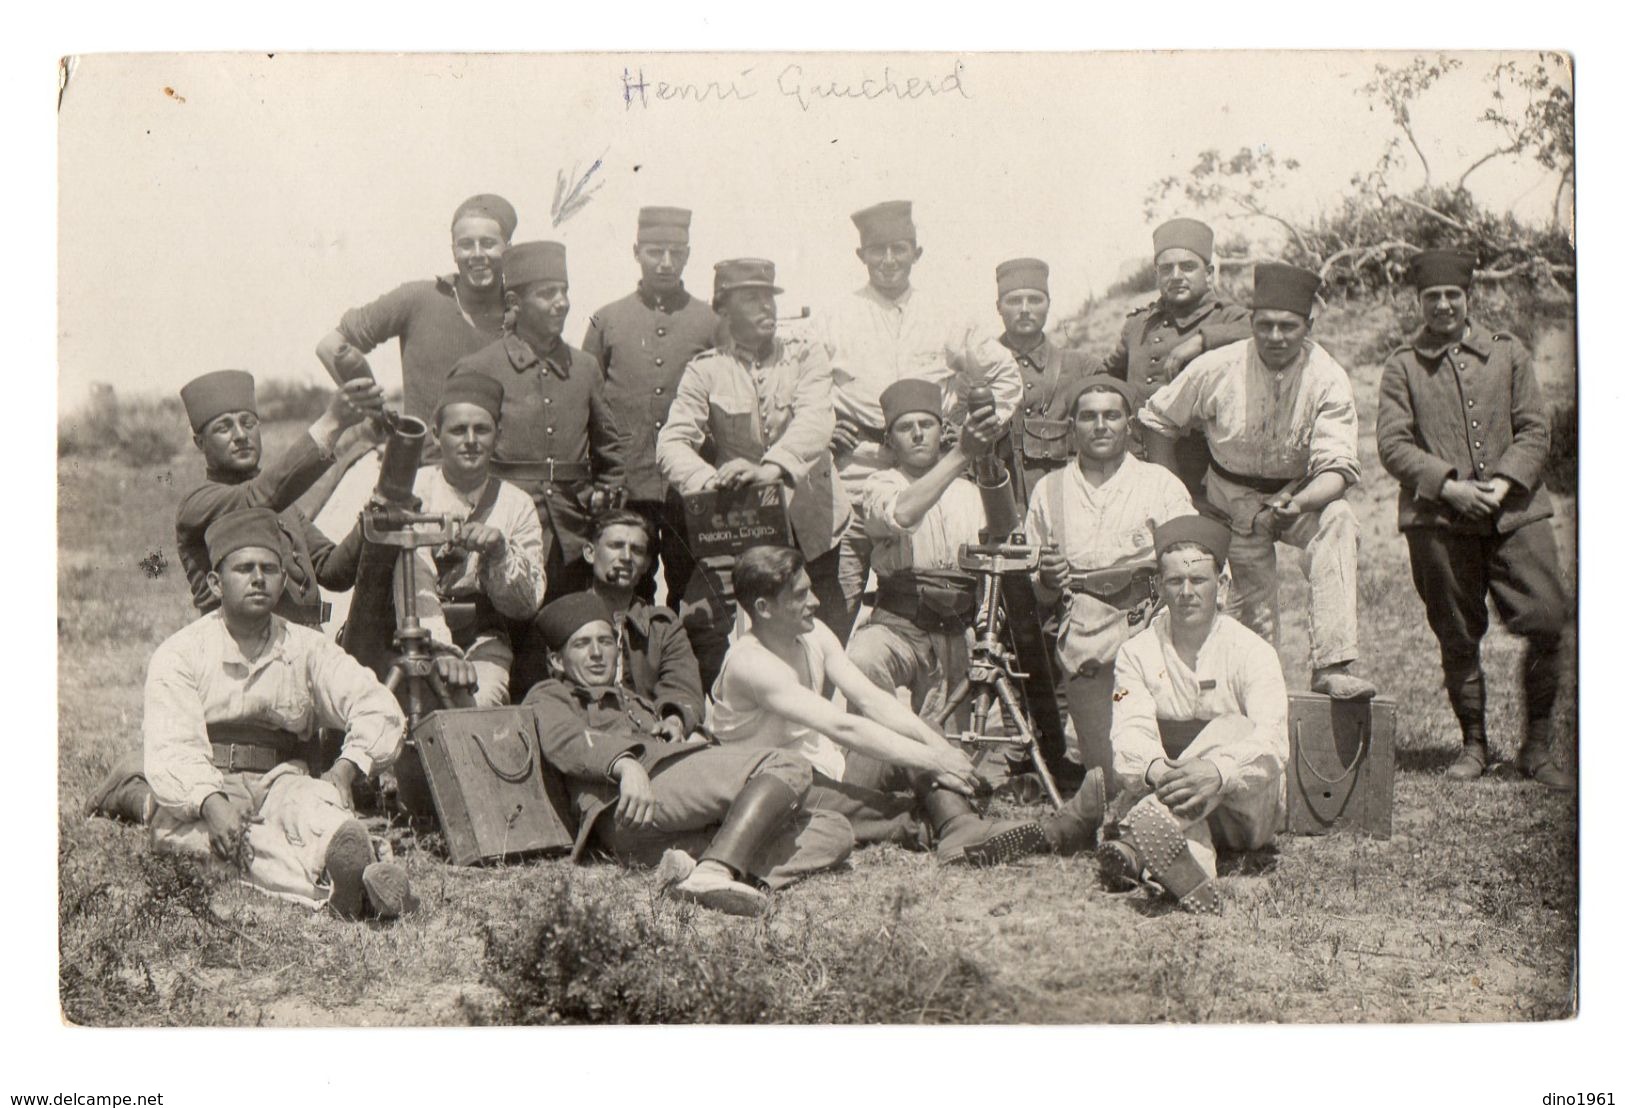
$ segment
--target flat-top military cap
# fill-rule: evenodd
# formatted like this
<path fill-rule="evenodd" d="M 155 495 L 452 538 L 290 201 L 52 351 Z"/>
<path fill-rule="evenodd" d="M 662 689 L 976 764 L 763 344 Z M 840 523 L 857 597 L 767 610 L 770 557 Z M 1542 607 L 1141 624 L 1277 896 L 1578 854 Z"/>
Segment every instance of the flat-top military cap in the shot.
<path fill-rule="evenodd" d="M 1307 318 L 1311 315 L 1320 282 L 1319 275 L 1312 271 L 1284 263 L 1260 263 L 1255 266 L 1254 292 L 1252 310 L 1286 310 Z"/>
<path fill-rule="evenodd" d="M 1033 258 L 1022 258 L 1003 261 L 996 267 L 996 283 L 999 297 L 1018 289 L 1033 289 L 1048 295 L 1049 266 L 1041 260 Z"/>
<path fill-rule="evenodd" d="M 575 633 L 589 624 L 600 621 L 613 625 L 613 617 L 605 602 L 593 591 L 588 590 L 564 596 L 543 607 L 538 618 L 538 625 L 548 648 L 554 652 L 561 651 Z"/>
<path fill-rule="evenodd" d="M 1209 226 L 1197 220 L 1183 217 L 1166 221 L 1153 230 L 1153 259 L 1165 250 L 1173 248 L 1184 248 L 1196 253 L 1207 263 L 1211 263 L 1214 244 L 1214 233 Z"/>
<path fill-rule="evenodd" d="M 499 225 L 505 240 L 510 240 L 517 226 L 517 214 L 511 204 L 503 198 L 494 194 L 480 194 L 464 200 L 455 211 L 451 221 L 454 228 L 458 221 L 467 216 L 477 216 L 491 219 Z"/>
<path fill-rule="evenodd" d="M 211 421 L 222 414 L 239 411 L 257 412 L 254 377 L 249 373 L 241 370 L 220 370 L 200 375 L 181 388 L 180 395 L 193 431 L 199 431 Z"/>
<path fill-rule="evenodd" d="M 726 292 L 746 288 L 764 288 L 777 295 L 784 291 L 775 284 L 775 264 L 769 260 L 754 258 L 727 259 L 714 265 L 714 297 L 719 297 Z"/>
<path fill-rule="evenodd" d="M 1443 286 L 1450 286 L 1465 289 L 1470 287 L 1476 260 L 1475 255 L 1465 251 L 1449 249 L 1422 251 L 1414 256 L 1409 267 L 1410 283 L 1418 290 Z"/>
<path fill-rule="evenodd" d="M 657 206 L 641 207 L 638 217 L 637 241 L 642 243 L 688 244 L 692 212 L 684 208 Z"/>
<path fill-rule="evenodd" d="M 1227 557 L 1231 539 L 1230 529 L 1223 523 L 1208 517 L 1193 514 L 1174 518 L 1154 527 L 1154 542 L 1156 555 L 1159 560 L 1168 549 L 1181 543 L 1194 543 L 1212 554 L 1217 564 L 1222 568 Z"/>
<path fill-rule="evenodd" d="M 554 281 L 567 282 L 565 246 L 561 243 L 549 241 L 519 243 L 509 248 L 503 255 L 502 266 L 505 287 L 511 291 L 536 281 Z"/>
<path fill-rule="evenodd" d="M 219 517 L 207 527 L 204 538 L 211 566 L 218 566 L 226 556 L 238 550 L 250 547 L 267 549 L 276 553 L 280 562 L 284 556 L 282 532 L 275 512 L 268 508 L 260 507 L 236 510 Z"/>
<path fill-rule="evenodd" d="M 466 370 L 448 378 L 442 390 L 436 413 L 453 404 L 464 403 L 477 405 L 496 418 L 500 417 L 505 391 L 501 382 L 478 371 Z"/>
<path fill-rule="evenodd" d="M 941 419 L 943 412 L 943 395 L 939 385 L 928 380 L 908 378 L 896 381 L 882 392 L 879 398 L 886 429 L 889 430 L 895 421 L 904 415 L 916 412 L 925 412 Z"/>
<path fill-rule="evenodd" d="M 904 200 L 883 202 L 852 214 L 851 219 L 860 232 L 860 245 L 882 244 L 904 240 L 913 241 L 916 237 L 916 230 L 912 218 L 912 202 Z"/>

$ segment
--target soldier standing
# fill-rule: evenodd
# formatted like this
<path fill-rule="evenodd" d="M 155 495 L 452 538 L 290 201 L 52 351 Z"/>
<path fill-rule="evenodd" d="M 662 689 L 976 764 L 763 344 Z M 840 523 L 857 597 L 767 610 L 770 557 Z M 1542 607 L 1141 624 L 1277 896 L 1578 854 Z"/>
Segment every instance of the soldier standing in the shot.
<path fill-rule="evenodd" d="M 633 254 L 643 274 L 635 291 L 593 313 L 582 347 L 599 361 L 605 377 L 605 399 L 620 429 L 629 507 L 650 520 L 652 548 L 649 573 L 638 583 L 638 593 L 647 603 L 654 600 L 653 566 L 656 559 L 664 566 L 668 604 L 676 605 L 694 565 L 679 537 L 670 531 L 683 528 L 680 508 L 667 502 L 667 487 L 655 462 L 655 440 L 666 421 L 680 375 L 692 357 L 715 344 L 718 320 L 710 305 L 687 292 L 682 275 L 690 256 L 689 236 L 691 211 L 673 207 L 640 208 Z"/>
<path fill-rule="evenodd" d="M 1214 234 L 1210 227 L 1194 219 L 1176 218 L 1163 223 L 1152 232 L 1159 299 L 1130 313 L 1116 348 L 1101 362 L 1101 371 L 1126 381 L 1135 389 L 1136 409 L 1160 387 L 1172 381 L 1192 359 L 1201 354 L 1252 336 L 1247 307 L 1220 300 L 1212 290 Z M 1203 483 L 1210 458 L 1204 437 L 1194 432 L 1176 444 L 1172 467 L 1197 503 L 1203 503 Z M 1148 458 L 1145 444 L 1136 451 L 1137 457 Z"/>
<path fill-rule="evenodd" d="M 1378 413 L 1378 450 L 1384 466 L 1400 481 L 1399 526 L 1409 546 L 1413 578 L 1440 646 L 1446 688 L 1463 733 L 1463 751 L 1446 775 L 1460 781 L 1479 777 L 1489 762 L 1484 679 L 1478 652 L 1488 621 L 1486 594 L 1491 595 L 1507 629 L 1526 640 L 1522 679 L 1528 720 L 1517 762 L 1520 771 L 1552 789 L 1573 789 L 1575 777 L 1557 766 L 1550 752 L 1551 714 L 1557 691 L 1568 602 L 1557 573 L 1558 556 L 1550 521 L 1553 510 L 1540 480 L 1550 446 L 1548 417 L 1528 351 L 1513 334 L 1475 329 L 1466 312 L 1475 259 L 1468 253 L 1426 251 L 1413 258 L 1411 276 L 1423 313 L 1423 328 L 1389 357 L 1383 374 Z"/>
<path fill-rule="evenodd" d="M 1075 385 L 1087 374 L 1086 359 L 1079 351 L 1058 346 L 1044 333 L 1050 306 L 1048 286 L 1049 266 L 1039 259 L 1025 258 L 1003 262 L 995 269 L 998 293 L 997 307 L 1005 328 L 998 341 L 1011 352 L 1022 377 L 1023 395 L 1011 421 L 1010 434 L 1000 449 L 1012 473 L 1018 502 L 1026 502 L 1042 475 L 1065 466 L 1070 454 L 1071 425 L 1068 409 Z"/>

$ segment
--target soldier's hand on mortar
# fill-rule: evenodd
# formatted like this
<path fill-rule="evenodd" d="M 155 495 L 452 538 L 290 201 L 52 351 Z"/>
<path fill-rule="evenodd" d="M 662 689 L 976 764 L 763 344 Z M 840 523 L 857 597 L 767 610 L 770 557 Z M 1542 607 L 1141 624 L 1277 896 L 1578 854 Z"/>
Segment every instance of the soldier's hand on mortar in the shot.
<path fill-rule="evenodd" d="M 938 787 L 967 796 L 975 796 L 977 777 L 976 772 L 968 757 L 960 749 L 951 746 L 937 747 L 927 748 L 927 756 L 933 776 L 933 781 Z"/>
<path fill-rule="evenodd" d="M 211 849 L 221 859 L 231 861 L 236 858 L 241 836 L 241 818 L 236 806 L 222 793 L 214 793 L 204 800 L 201 811 L 207 825 Z"/>
<path fill-rule="evenodd" d="M 643 829 L 654 827 L 655 802 L 650 781 L 645 769 L 633 757 L 624 757 L 615 763 L 614 769 L 619 780 L 619 798 L 615 812 L 616 821 L 622 826 Z"/>
<path fill-rule="evenodd" d="M 332 785 L 337 792 L 344 807 L 353 810 L 354 806 L 353 789 L 354 783 L 360 774 L 359 767 L 345 758 L 340 758 L 319 778 Z"/>
<path fill-rule="evenodd" d="M 861 439 L 861 433 L 855 424 L 848 420 L 837 418 L 831 440 L 831 446 L 833 453 L 840 454 L 854 452 Z"/>
<path fill-rule="evenodd" d="M 993 407 L 980 407 L 969 413 L 961 429 L 961 442 L 966 453 L 976 456 L 983 454 L 990 450 L 1004 427 Z"/>
<path fill-rule="evenodd" d="M 506 539 L 502 532 L 489 524 L 477 522 L 466 522 L 462 527 L 459 537 L 459 544 L 470 551 L 479 553 L 490 559 L 499 559 L 506 553 Z"/>
<path fill-rule="evenodd" d="M 1054 547 L 1042 547 L 1040 554 L 1039 568 L 1040 582 L 1050 592 L 1060 592 L 1065 585 L 1069 570 L 1069 564 L 1060 550 Z"/>
<path fill-rule="evenodd" d="M 1497 510 L 1499 503 L 1491 494 L 1477 483 L 1452 479 L 1446 479 L 1441 488 L 1440 498 L 1458 513 L 1469 519 L 1487 518 Z"/>
<path fill-rule="evenodd" d="M 1218 800 L 1222 781 L 1217 766 L 1202 757 L 1187 761 L 1169 763 L 1170 768 L 1156 788 L 1156 796 L 1179 818 L 1189 820 L 1201 818 L 1209 813 Z"/>
<path fill-rule="evenodd" d="M 452 654 L 441 654 L 434 658 L 434 671 L 452 690 L 472 690 L 478 687 L 477 676 L 472 663 Z"/>
<path fill-rule="evenodd" d="M 371 378 L 358 378 L 342 384 L 329 401 L 327 413 L 335 419 L 340 427 L 348 427 L 368 417 L 381 415 L 384 407 L 383 389 Z"/>

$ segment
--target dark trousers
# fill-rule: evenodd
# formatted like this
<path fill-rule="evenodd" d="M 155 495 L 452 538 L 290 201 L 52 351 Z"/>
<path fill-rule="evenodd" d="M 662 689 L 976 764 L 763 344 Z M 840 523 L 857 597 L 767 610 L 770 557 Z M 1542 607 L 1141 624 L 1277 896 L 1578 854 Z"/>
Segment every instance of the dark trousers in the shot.
<path fill-rule="evenodd" d="M 847 819 L 858 844 L 890 842 L 911 850 L 925 850 L 930 846 L 931 834 L 920 798 L 931 786 L 923 773 L 883 762 L 858 752 L 848 751 L 845 755 L 845 768 L 840 782 L 833 780 L 815 769 L 812 776 L 812 786 L 804 801 L 806 810 L 836 812 Z"/>
<path fill-rule="evenodd" d="M 1528 720 L 1541 721 L 1550 718 L 1561 670 L 1562 632 L 1568 616 L 1568 601 L 1559 578 L 1557 549 L 1550 524 L 1542 519 L 1508 534 L 1481 536 L 1430 528 L 1406 531 L 1414 583 L 1426 607 L 1428 621 L 1439 643 L 1446 688 L 1465 735 L 1474 741 L 1483 741 L 1486 698 L 1479 649 L 1488 625 L 1487 595 L 1493 599 L 1496 610 L 1507 630 L 1527 641 L 1521 674 Z"/>

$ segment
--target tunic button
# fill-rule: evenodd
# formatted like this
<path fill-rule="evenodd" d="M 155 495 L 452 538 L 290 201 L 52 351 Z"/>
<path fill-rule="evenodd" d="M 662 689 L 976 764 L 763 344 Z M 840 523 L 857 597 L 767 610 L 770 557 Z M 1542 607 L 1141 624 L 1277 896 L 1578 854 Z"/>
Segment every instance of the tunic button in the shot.
<path fill-rule="evenodd" d="M 1475 440 L 1474 444 L 1475 448 L 1482 448 L 1482 442 Z"/>
<path fill-rule="evenodd" d="M 1476 401 L 1470 398 L 1467 402 L 1467 407 L 1471 408 L 1475 407 Z"/>
<path fill-rule="evenodd" d="M 1162 337 L 1158 336 L 1153 338 L 1153 343 L 1160 343 Z"/>
<path fill-rule="evenodd" d="M 1460 350 L 1460 346 L 1456 346 L 1452 348 L 1452 353 L 1456 353 L 1459 354 Z"/>
<path fill-rule="evenodd" d="M 657 337 L 663 337 L 667 334 L 667 329 L 663 327 L 659 327 L 656 331 Z"/>
<path fill-rule="evenodd" d="M 1032 382 L 1027 382 L 1025 386 L 1027 390 L 1031 390 L 1035 388 L 1035 384 Z"/>
<path fill-rule="evenodd" d="M 657 386 L 654 390 L 655 395 L 663 395 L 663 387 L 659 387 Z"/>
<path fill-rule="evenodd" d="M 657 357 L 653 360 L 656 366 L 663 366 L 664 362 L 663 357 Z"/>
<path fill-rule="evenodd" d="M 548 426 L 545 428 L 545 432 L 550 435 L 554 433 L 554 429 L 552 426 Z"/>
<path fill-rule="evenodd" d="M 551 397 L 544 397 L 543 400 L 544 405 L 549 405 L 553 402 Z"/>
<path fill-rule="evenodd" d="M 1479 427 L 1479 421 L 1475 419 L 1472 422 L 1472 427 L 1476 428 Z"/>

